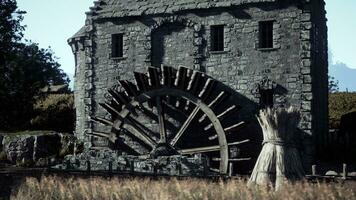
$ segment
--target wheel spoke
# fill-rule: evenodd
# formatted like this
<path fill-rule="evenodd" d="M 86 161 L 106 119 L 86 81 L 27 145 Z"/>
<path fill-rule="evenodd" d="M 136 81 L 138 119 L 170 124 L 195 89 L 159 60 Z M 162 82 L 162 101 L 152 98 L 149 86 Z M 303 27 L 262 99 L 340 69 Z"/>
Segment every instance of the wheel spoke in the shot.
<path fill-rule="evenodd" d="M 124 80 L 119 80 L 119 83 L 125 90 L 130 96 L 137 96 L 138 94 L 138 92 L 136 86 L 132 83 L 128 81 Z"/>
<path fill-rule="evenodd" d="M 219 145 L 215 145 L 215 146 L 202 147 L 187 149 L 179 150 L 178 152 L 184 155 L 189 154 L 204 153 L 209 152 L 220 151 L 220 147 L 221 148 Z M 228 146 L 237 145 L 249 142 L 250 140 L 248 139 L 246 140 L 240 141 L 232 143 L 229 143 Z"/>
<path fill-rule="evenodd" d="M 154 141 L 148 136 L 145 133 L 141 132 L 140 128 L 131 124 L 124 124 L 123 128 L 125 129 L 139 139 L 143 142 L 150 146 L 152 148 L 156 148 L 154 147 L 158 144 Z"/>
<path fill-rule="evenodd" d="M 100 123 L 105 125 L 114 126 L 113 122 L 107 119 L 99 117 L 91 117 L 90 119 L 95 122 Z"/>
<path fill-rule="evenodd" d="M 143 114 L 152 120 L 153 120 L 158 123 L 159 123 L 158 116 L 154 113 L 145 107 L 146 106 L 141 105 L 140 108 L 142 112 L 142 114 Z M 166 131 L 167 129 L 170 130 L 172 132 L 176 132 L 178 129 L 174 126 L 175 125 L 169 122 L 170 121 L 165 121 Z"/>
<path fill-rule="evenodd" d="M 223 90 L 222 92 L 220 92 L 218 96 L 212 101 L 210 103 L 208 106 L 209 108 L 213 109 L 217 104 L 221 102 L 226 94 Z M 207 116 L 205 113 L 199 120 L 200 124 L 203 120 L 204 121 Z"/>
<path fill-rule="evenodd" d="M 173 147 L 174 146 L 186 130 L 189 126 L 192 121 L 195 117 L 200 109 L 199 105 L 198 107 L 197 105 L 195 108 L 183 124 L 180 129 L 175 136 L 171 141 L 170 143 Z"/>
<path fill-rule="evenodd" d="M 117 139 L 116 134 L 112 133 L 108 133 L 104 132 L 93 131 L 92 133 L 88 133 L 86 134 L 98 137 L 103 137 L 108 139 L 112 142 L 113 142 L 114 144 Z"/>
<path fill-rule="evenodd" d="M 128 119 L 128 123 L 130 123 L 136 127 L 140 129 L 139 130 L 149 136 L 151 136 L 160 137 L 158 136 L 160 135 L 155 132 L 151 130 L 135 119 L 129 116 L 126 118 Z"/>
<path fill-rule="evenodd" d="M 141 140 L 152 147 L 156 146 L 156 142 L 148 135 L 152 134 L 152 131 L 146 128 L 146 127 L 136 120 L 129 116 L 124 117 L 121 115 L 117 115 L 117 122 L 121 121 L 120 125 L 117 125 L 117 123 L 111 125 L 117 129 L 120 129 L 121 124 L 124 124 L 123 128 L 127 130 Z"/>
<path fill-rule="evenodd" d="M 245 125 L 246 127 L 246 123 L 243 121 L 241 122 L 239 122 L 239 123 L 224 129 L 224 130 L 226 134 L 227 135 L 231 133 L 231 131 L 235 131 L 244 127 Z M 218 135 L 216 134 L 214 135 L 209 137 L 209 140 L 214 140 L 218 138 Z M 206 130 L 206 131 L 210 129 L 211 127 Z"/>
<path fill-rule="evenodd" d="M 236 124 L 224 129 L 225 133 L 226 132 L 237 130 L 245 126 L 247 124 L 243 121 L 241 122 L 240 122 Z"/>

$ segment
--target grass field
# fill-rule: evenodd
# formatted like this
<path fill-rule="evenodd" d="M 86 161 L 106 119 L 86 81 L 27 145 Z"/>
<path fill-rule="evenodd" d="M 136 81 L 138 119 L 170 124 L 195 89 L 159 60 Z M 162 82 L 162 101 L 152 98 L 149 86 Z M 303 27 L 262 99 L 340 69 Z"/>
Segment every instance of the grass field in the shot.
<path fill-rule="evenodd" d="M 330 184 L 322 183 L 302 183 L 286 185 L 283 190 L 276 192 L 268 188 L 256 187 L 252 188 L 248 188 L 245 181 L 241 180 L 219 181 L 211 181 L 192 179 L 183 180 L 169 179 L 158 180 L 140 179 L 105 179 L 101 178 L 83 179 L 77 179 L 71 178 L 65 179 L 57 177 L 46 177 L 39 180 L 32 178 L 27 178 L 25 182 L 12 195 L 11 199 L 31 200 L 40 199 L 76 200 L 87 199 L 107 199 L 130 200 L 170 200 L 174 199 L 185 200 L 248 200 L 271 199 L 275 200 L 304 199 L 308 199 L 312 200 L 319 199 L 331 199 L 329 200 L 340 199 L 351 200 L 356 199 L 356 184 L 343 184 L 334 183 Z"/>

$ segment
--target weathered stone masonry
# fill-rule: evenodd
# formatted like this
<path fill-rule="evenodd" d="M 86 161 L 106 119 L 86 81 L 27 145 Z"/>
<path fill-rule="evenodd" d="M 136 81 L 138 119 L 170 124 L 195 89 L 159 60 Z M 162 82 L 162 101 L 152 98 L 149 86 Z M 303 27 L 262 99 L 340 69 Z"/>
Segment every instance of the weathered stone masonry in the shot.
<path fill-rule="evenodd" d="M 85 141 L 87 148 L 97 145 L 101 142 L 84 134 L 95 129 L 103 129 L 103 127 L 94 127 L 93 123 L 89 120 L 89 116 L 105 114 L 97 103 L 103 102 L 107 89 L 115 85 L 117 79 L 133 79 L 133 71 L 144 71 L 147 66 L 162 64 L 175 66 L 182 65 L 200 70 L 226 84 L 255 103 L 257 108 L 251 108 L 251 112 L 257 112 L 260 96 L 259 89 L 274 89 L 274 106 L 287 106 L 292 105 L 302 110 L 302 120 L 300 127 L 304 133 L 304 147 L 303 156 L 307 166 L 311 162 L 315 148 L 319 143 L 327 129 L 327 38 L 325 13 L 323 0 L 291 0 L 287 1 L 271 0 L 234 0 L 212 1 L 205 0 L 195 1 L 186 0 L 168 1 L 151 0 L 137 1 L 100 0 L 94 2 L 94 7 L 87 13 L 87 19 L 84 27 L 69 40 L 76 58 L 75 91 L 75 101 L 77 116 L 76 133 L 79 138 Z M 210 52 L 211 42 L 210 33 L 212 25 L 224 25 L 224 51 Z M 259 24 L 264 21 L 273 21 L 273 48 L 260 48 L 260 35 Z M 123 58 L 111 58 L 111 42 L 112 34 L 123 33 Z"/>

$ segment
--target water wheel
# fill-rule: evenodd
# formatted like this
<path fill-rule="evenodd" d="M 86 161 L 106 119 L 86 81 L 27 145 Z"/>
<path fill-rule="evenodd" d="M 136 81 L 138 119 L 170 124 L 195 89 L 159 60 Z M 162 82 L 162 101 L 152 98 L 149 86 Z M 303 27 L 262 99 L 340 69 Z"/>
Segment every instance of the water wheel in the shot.
<path fill-rule="evenodd" d="M 161 68 L 149 67 L 147 74 L 134 72 L 135 83 L 125 80 L 120 80 L 118 86 L 108 90 L 107 102 L 99 104 L 108 112 L 110 117 L 92 117 L 94 121 L 111 127 L 111 131 L 107 132 L 93 131 L 91 135 L 109 139 L 115 148 L 133 155 L 141 156 L 145 155 L 153 157 L 174 155 L 179 154 L 184 155 L 203 154 L 209 158 L 211 170 L 223 174 L 227 173 L 229 162 L 237 162 L 251 159 L 234 157 L 229 149 L 250 142 L 248 138 L 235 140 L 229 135 L 234 135 L 245 125 L 245 121 L 239 121 L 238 112 L 241 106 L 231 103 L 231 93 L 217 81 L 203 73 L 183 67 L 175 68 L 163 66 Z"/>

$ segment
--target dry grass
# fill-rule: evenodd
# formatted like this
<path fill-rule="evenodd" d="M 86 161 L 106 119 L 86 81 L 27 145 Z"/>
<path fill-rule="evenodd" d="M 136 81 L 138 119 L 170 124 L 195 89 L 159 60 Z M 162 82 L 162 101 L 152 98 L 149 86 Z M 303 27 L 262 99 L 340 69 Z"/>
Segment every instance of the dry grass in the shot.
<path fill-rule="evenodd" d="M 100 178 L 84 179 L 65 179 L 57 177 L 46 177 L 39 181 L 33 178 L 28 178 L 18 189 L 11 199 L 18 199 L 22 200 L 35 199 L 39 199 L 43 200 L 48 199 L 78 200 L 85 199 L 107 199 L 134 200 L 138 199 L 153 200 L 157 199 L 168 200 L 176 199 L 189 200 L 210 200 L 230 199 L 237 200 L 274 199 L 278 200 L 299 199 L 347 199 L 349 200 L 356 199 L 356 186 L 349 186 L 338 184 L 320 184 L 300 183 L 293 185 L 286 185 L 282 191 L 274 192 L 266 188 L 248 188 L 245 181 L 238 180 L 215 182 L 191 179 L 189 180 L 175 180 L 177 179 L 163 180 L 135 179 L 113 179 L 109 180 Z"/>

